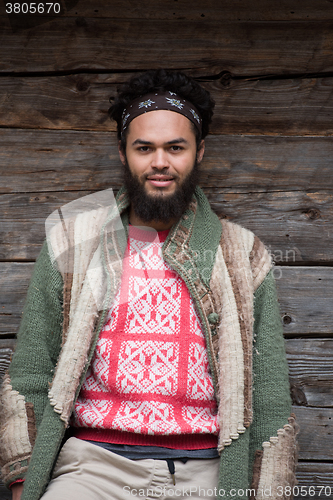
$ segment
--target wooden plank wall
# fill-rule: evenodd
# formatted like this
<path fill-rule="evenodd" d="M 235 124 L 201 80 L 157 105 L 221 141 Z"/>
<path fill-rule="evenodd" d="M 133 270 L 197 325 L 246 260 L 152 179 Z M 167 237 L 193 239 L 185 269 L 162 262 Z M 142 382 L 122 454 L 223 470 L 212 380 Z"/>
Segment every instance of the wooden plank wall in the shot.
<path fill-rule="evenodd" d="M 333 498 L 333 369 L 332 365 L 333 349 L 333 166 L 333 2 L 324 0 L 218 0 L 93 0 L 62 0 L 60 15 L 6 15 L 4 3 L 0 5 L 0 148 L 1 166 L 0 189 L 0 281 L 1 285 L 0 326 L 0 373 L 9 365 L 31 271 L 44 237 L 44 220 L 54 209 L 85 194 L 111 187 L 117 190 L 121 184 L 121 169 L 117 154 L 114 124 L 108 120 L 107 111 L 118 85 L 137 71 L 160 67 L 183 70 L 199 79 L 216 100 L 216 113 L 208 140 L 201 183 L 214 208 L 218 213 L 251 229 L 267 244 L 276 260 L 276 274 L 287 347 L 294 408 L 301 427 L 298 474 L 299 486 L 306 486 L 304 498 Z M 10 494 L 2 489 L 0 499 L 10 499 Z"/>

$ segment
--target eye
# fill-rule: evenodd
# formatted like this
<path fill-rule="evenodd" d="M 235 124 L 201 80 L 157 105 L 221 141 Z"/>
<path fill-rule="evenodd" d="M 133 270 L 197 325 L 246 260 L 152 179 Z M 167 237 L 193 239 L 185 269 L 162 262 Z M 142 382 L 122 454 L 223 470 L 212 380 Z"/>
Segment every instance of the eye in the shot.
<path fill-rule="evenodd" d="M 171 151 L 176 151 L 174 152 L 180 151 L 184 148 L 178 145 L 172 145 L 170 148 Z"/>
<path fill-rule="evenodd" d="M 146 152 L 150 150 L 150 147 L 148 146 L 141 146 L 137 149 L 141 152 Z"/>

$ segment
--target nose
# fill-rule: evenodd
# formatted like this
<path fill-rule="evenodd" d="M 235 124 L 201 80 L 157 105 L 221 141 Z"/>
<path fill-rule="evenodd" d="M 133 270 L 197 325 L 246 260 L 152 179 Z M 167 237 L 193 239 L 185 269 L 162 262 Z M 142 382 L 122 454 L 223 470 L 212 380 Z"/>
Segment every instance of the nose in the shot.
<path fill-rule="evenodd" d="M 164 149 L 160 148 L 157 148 L 153 155 L 152 159 L 151 168 L 162 169 L 170 167 L 167 153 Z"/>

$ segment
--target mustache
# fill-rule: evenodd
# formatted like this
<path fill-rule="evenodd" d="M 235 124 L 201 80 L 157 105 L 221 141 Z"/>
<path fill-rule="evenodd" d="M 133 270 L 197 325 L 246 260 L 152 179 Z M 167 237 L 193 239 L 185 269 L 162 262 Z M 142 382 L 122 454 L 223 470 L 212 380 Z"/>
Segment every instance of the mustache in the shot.
<path fill-rule="evenodd" d="M 175 173 L 171 173 L 168 168 L 159 169 L 153 170 L 149 172 L 142 175 L 141 178 L 142 180 L 146 180 L 150 177 L 155 176 L 166 176 L 171 178 L 174 180 L 178 181 L 180 176 L 179 175 Z"/>

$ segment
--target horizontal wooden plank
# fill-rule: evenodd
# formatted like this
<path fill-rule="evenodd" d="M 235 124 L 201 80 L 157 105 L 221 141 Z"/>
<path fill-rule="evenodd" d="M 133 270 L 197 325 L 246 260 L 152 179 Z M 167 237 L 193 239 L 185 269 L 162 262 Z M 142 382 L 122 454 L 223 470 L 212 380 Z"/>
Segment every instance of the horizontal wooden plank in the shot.
<path fill-rule="evenodd" d="M 116 144 L 116 137 L 106 133 L 95 132 L 55 131 L 29 131 L 10 129 L 0 129 L 0 162 L 1 166 L 0 187 L 0 193 L 21 192 L 82 190 L 95 189 L 105 189 L 107 183 L 119 188 L 122 182 L 122 171 Z"/>
<path fill-rule="evenodd" d="M 231 189 L 205 188 L 204 190 L 213 208 L 218 214 L 251 230 L 261 238 L 270 250 L 277 264 L 284 262 L 295 263 L 316 263 L 333 262 L 333 191 L 308 192 L 302 191 L 259 193 L 234 193 Z M 48 215 L 58 208 L 91 192 L 87 191 L 53 192 L 0 195 L 0 260 L 35 260 L 45 235 L 45 220 Z"/>
<path fill-rule="evenodd" d="M 306 500 L 326 500 L 333 497 L 333 463 L 305 462 L 299 461 L 297 468 L 297 476 L 299 491 L 295 487 L 295 495 L 294 499 L 300 499 L 304 498 Z M 303 485 L 303 490 L 300 489 Z"/>
<path fill-rule="evenodd" d="M 222 188 L 206 188 L 205 191 L 213 209 L 220 215 L 253 231 L 267 246 L 277 264 L 284 262 L 292 263 L 333 262 L 333 233 L 332 229 L 333 217 L 333 191 L 327 191 L 312 192 L 308 191 L 294 191 L 259 193 L 235 193 L 230 189 L 226 190 Z"/>
<path fill-rule="evenodd" d="M 299 448 L 299 458 L 303 460 L 333 460 L 332 442 L 333 424 L 333 409 L 323 408 L 310 408 L 294 406 L 293 409 L 300 427 L 300 431 L 298 436 Z"/>
<path fill-rule="evenodd" d="M 189 20 L 203 18 L 213 20 L 228 21 L 248 21 L 252 20 L 263 21 L 281 20 L 285 21 L 298 20 L 325 20 L 333 18 L 333 9 L 331 5 L 323 0 L 304 0 L 301 4 L 295 0 L 281 0 L 277 3 L 273 0 L 248 0 L 237 3 L 237 9 L 233 0 L 221 0 L 217 2 L 213 0 L 185 0 L 176 3 L 172 0 L 165 0 L 156 7 L 156 3 L 149 0 L 124 1 L 120 0 L 95 0 L 93 5 L 87 0 L 80 0 L 74 8 L 66 11 L 66 15 L 71 16 L 78 15 L 88 17 L 129 18 L 164 19 L 175 19 Z"/>
<path fill-rule="evenodd" d="M 332 335 L 333 331 L 333 320 L 331 311 L 332 307 L 333 287 L 333 267 L 281 267 L 277 266 L 274 271 L 277 284 L 280 306 L 281 315 L 283 319 L 284 328 L 284 332 L 287 336 L 293 334 L 318 335 Z"/>
<path fill-rule="evenodd" d="M 283 267 L 277 266 L 274 272 L 277 282 L 281 312 L 286 336 L 291 335 L 333 335 L 333 319 L 331 311 L 333 292 L 333 267 Z M 22 312 L 25 295 L 33 267 L 33 263 L 19 263 L 1 262 L 0 267 L 0 285 L 3 292 L 0 308 L 0 334 L 14 334 L 17 330 Z"/>
<path fill-rule="evenodd" d="M 0 71 L 4 72 L 61 71 L 83 70 L 87 68 L 117 71 L 133 69 L 139 70 L 160 67 L 163 60 L 163 67 L 183 69 L 194 69 L 204 74 L 216 74 L 224 69 L 236 75 L 262 75 L 325 72 L 332 71 L 333 65 L 330 50 L 333 34 L 331 21 L 313 22 L 296 21 L 284 22 L 249 22 L 205 20 L 189 20 L 185 22 L 181 19 L 164 20 L 148 19 L 114 19 L 79 17 L 61 17 L 29 29 L 13 29 L 4 23 L 2 34 L 2 44 L 7 48 L 1 58 Z M 148 59 L 141 54 L 149 54 Z"/>
<path fill-rule="evenodd" d="M 333 78 L 315 78 L 271 80 L 234 80 L 226 74 L 220 79 L 205 85 L 216 101 L 216 111 L 212 125 L 212 132 L 216 133 L 243 134 L 285 135 L 332 135 L 333 100 L 332 95 Z"/>
<path fill-rule="evenodd" d="M 74 17 L 78 16 L 91 18 L 98 17 L 117 19 L 171 19 L 192 20 L 198 19 L 227 21 L 275 21 L 310 20 L 315 21 L 333 19 L 333 8 L 326 0 L 303 0 L 301 4 L 296 0 L 281 0 L 277 3 L 273 0 L 249 0 L 238 2 L 236 8 L 234 0 L 221 0 L 217 2 L 213 0 L 183 0 L 175 4 L 175 0 L 165 0 L 156 7 L 156 3 L 151 0 L 94 0 L 93 4 L 88 0 L 64 2 L 62 15 Z M 5 5 L 0 3 L 0 15 L 5 15 Z"/>
<path fill-rule="evenodd" d="M 289 375 L 293 400 L 295 405 L 317 407 L 333 407 L 333 366 L 332 362 L 333 356 L 333 339 L 318 340 L 312 339 L 298 339 L 286 339 L 286 349 L 289 368 Z"/>
<path fill-rule="evenodd" d="M 0 314 L 0 335 L 15 335 L 18 329 L 22 315 L 26 294 L 31 277 L 34 265 L 33 263 L 27 263 L 23 264 L 17 263 L 0 263 L 0 285 L 2 293 L 1 295 Z"/>
<path fill-rule="evenodd" d="M 209 90 L 216 103 L 215 112 L 210 131 L 215 134 L 312 135 L 333 135 L 333 78 L 315 78 L 276 80 L 232 80 L 228 74 L 215 82 L 202 82 L 203 86 Z M 110 74 L 84 74 L 50 77 L 0 77 L 0 126 L 4 127 L 88 130 L 115 131 L 115 123 L 108 118 L 109 99 L 115 97 L 117 86 L 130 76 L 126 73 Z"/>
<path fill-rule="evenodd" d="M 101 132 L 42 130 L 0 129 L 0 194 L 9 193 L 29 192 L 98 190 L 108 187 L 119 188 L 122 182 L 122 167 L 119 159 L 115 134 Z M 205 157 L 201 167 L 203 173 L 200 184 L 204 187 L 230 189 L 234 192 L 254 192 L 307 190 L 311 191 L 333 189 L 333 181 L 331 159 L 333 155 L 333 140 L 329 137 L 278 137 L 226 135 L 212 135 L 207 138 Z"/>

